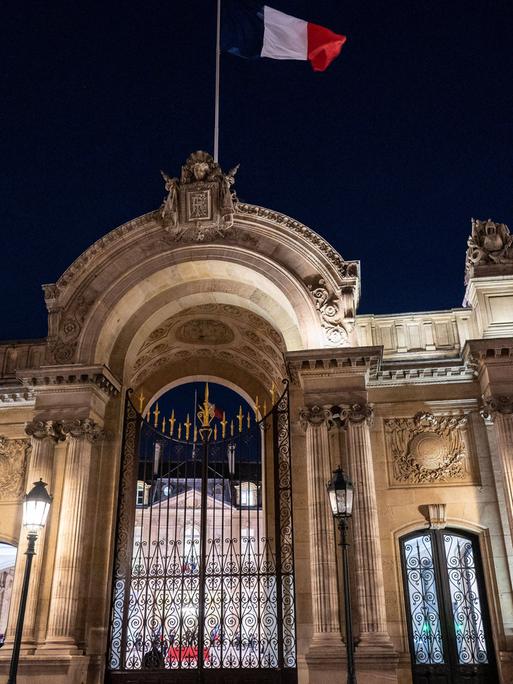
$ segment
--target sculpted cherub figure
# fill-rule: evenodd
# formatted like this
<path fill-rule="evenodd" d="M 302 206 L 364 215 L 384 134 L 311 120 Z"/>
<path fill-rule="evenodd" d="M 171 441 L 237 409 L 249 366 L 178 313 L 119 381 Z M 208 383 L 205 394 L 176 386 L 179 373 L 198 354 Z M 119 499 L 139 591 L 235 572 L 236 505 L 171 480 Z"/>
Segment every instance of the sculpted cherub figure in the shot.
<path fill-rule="evenodd" d="M 165 182 L 165 188 L 168 194 L 164 201 L 161 213 L 162 219 L 170 226 L 175 227 L 178 222 L 178 179 L 175 177 L 171 177 L 163 171 L 160 172 Z"/>

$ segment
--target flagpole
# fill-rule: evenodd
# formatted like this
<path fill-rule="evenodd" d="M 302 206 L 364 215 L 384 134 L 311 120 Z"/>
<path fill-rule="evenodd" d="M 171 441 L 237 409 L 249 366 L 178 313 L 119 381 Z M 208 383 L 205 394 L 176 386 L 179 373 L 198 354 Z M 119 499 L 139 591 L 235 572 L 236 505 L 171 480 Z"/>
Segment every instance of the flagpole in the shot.
<path fill-rule="evenodd" d="M 215 104 L 214 127 L 214 161 L 218 163 L 219 151 L 219 109 L 220 87 L 220 49 L 221 15 L 221 0 L 217 0 L 217 11 L 216 34 L 216 64 L 215 87 Z"/>

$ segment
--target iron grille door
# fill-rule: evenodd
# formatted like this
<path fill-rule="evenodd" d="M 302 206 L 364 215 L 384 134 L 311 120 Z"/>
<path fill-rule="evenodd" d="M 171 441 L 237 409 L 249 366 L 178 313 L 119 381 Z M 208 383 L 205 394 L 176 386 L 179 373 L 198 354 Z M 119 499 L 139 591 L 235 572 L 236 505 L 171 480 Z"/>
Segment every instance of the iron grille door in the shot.
<path fill-rule="evenodd" d="M 458 530 L 445 529 L 416 532 L 401 538 L 401 552 L 411 658 L 414 684 L 461 684 L 465 683 L 482 684 L 498 680 L 479 549 L 476 537 Z"/>
<path fill-rule="evenodd" d="M 150 682 L 296 682 L 295 607 L 288 388 L 269 414 L 257 423 L 248 416 L 239 416 L 237 424 L 222 428 L 227 433 L 218 440 L 207 420 L 194 437 L 189 426 L 183 440 L 162 433 L 139 414 L 127 396 L 125 411 L 107 682 Z"/>

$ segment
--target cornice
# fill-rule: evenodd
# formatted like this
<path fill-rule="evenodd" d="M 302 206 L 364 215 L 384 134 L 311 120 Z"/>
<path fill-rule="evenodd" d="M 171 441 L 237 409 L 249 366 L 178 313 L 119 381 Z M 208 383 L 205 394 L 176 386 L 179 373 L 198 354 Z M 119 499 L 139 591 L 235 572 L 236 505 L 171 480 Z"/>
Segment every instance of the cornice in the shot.
<path fill-rule="evenodd" d="M 474 382 L 476 375 L 476 370 L 472 365 L 459 363 L 458 365 L 436 365 L 424 366 L 420 365 L 405 368 L 397 367 L 388 368 L 384 367 L 378 371 L 376 375 L 369 380 L 368 388 L 385 387 L 391 387 L 405 385 L 427 385 L 457 383 L 470 383 Z"/>
<path fill-rule="evenodd" d="M 477 366 L 481 364 L 513 364 L 513 337 L 506 337 L 504 338 L 478 339 L 466 341 L 463 350 L 463 357 L 469 365 Z"/>
<path fill-rule="evenodd" d="M 116 397 L 120 392 L 121 384 L 105 365 L 86 366 L 75 364 L 61 366 L 44 366 L 38 369 L 30 369 L 17 372 L 17 376 L 26 388 L 31 388 L 35 391 L 51 388 L 74 389 L 92 385 L 109 397 Z"/>
<path fill-rule="evenodd" d="M 290 372 L 295 377 L 306 375 L 328 376 L 341 374 L 350 375 L 368 373 L 372 376 L 376 375 L 381 365 L 383 349 L 380 345 L 373 347 L 351 347 L 297 351 L 287 352 L 286 358 Z"/>
<path fill-rule="evenodd" d="M 32 406 L 35 400 L 35 395 L 32 388 L 24 386 L 0 386 L 0 405 L 21 407 Z"/>

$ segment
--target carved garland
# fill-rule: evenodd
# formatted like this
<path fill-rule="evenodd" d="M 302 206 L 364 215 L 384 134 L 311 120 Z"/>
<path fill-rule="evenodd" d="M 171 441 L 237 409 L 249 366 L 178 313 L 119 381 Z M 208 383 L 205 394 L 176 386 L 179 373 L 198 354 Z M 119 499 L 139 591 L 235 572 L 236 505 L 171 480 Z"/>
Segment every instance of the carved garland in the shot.
<path fill-rule="evenodd" d="M 462 479 L 467 475 L 466 458 L 466 448 L 461 432 L 467 421 L 463 416 L 436 417 L 429 413 L 417 413 L 413 419 L 407 418 L 385 419 L 384 425 L 391 451 L 393 466 L 393 477 L 398 482 L 413 484 L 421 484 Z"/>
<path fill-rule="evenodd" d="M 10 440 L 5 437 L 0 435 L 0 499 L 18 499 L 23 495 L 27 458 L 30 448 L 30 442 L 26 439 L 16 439 Z"/>

